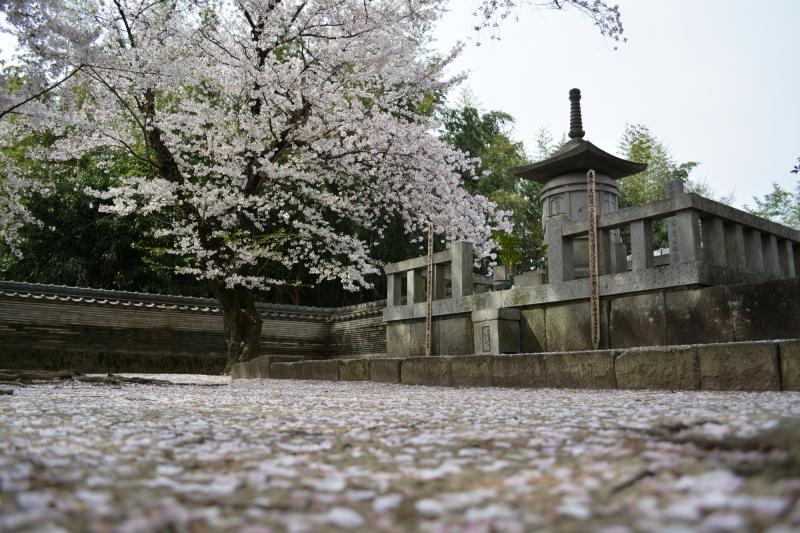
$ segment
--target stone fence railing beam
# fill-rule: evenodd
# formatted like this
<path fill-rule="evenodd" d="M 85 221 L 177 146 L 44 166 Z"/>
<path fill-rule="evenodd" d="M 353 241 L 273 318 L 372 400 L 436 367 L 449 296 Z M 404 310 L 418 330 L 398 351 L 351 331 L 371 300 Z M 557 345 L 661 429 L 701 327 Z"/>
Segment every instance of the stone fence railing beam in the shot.
<path fill-rule="evenodd" d="M 473 273 L 474 259 L 472 242 L 458 241 L 453 243 L 451 249 L 433 254 L 433 300 L 440 300 L 446 298 L 446 290 L 445 267 L 449 265 L 450 269 L 451 297 L 463 297 L 473 294 L 474 277 Z M 426 286 L 424 273 L 427 266 L 427 257 L 423 256 L 395 263 L 388 264 L 384 267 L 384 271 L 387 276 L 387 307 L 396 307 L 402 305 L 403 292 L 402 285 L 405 277 L 406 295 L 406 305 L 423 302 L 426 298 Z"/>
<path fill-rule="evenodd" d="M 800 231 L 747 213 L 691 193 L 677 192 L 665 200 L 608 213 L 598 217 L 598 245 L 600 275 L 628 271 L 627 265 L 618 265 L 608 235 L 612 231 L 629 226 L 631 241 L 631 271 L 639 271 L 654 268 L 652 225 L 654 220 L 666 219 L 668 224 L 669 244 L 669 265 L 697 264 L 699 268 L 715 267 L 728 282 L 744 282 L 753 279 L 787 279 L 797 277 L 800 254 Z M 575 272 L 570 267 L 571 242 L 586 235 L 589 226 L 586 221 L 558 217 L 547 220 L 546 237 L 551 281 L 556 283 L 575 279 Z"/>

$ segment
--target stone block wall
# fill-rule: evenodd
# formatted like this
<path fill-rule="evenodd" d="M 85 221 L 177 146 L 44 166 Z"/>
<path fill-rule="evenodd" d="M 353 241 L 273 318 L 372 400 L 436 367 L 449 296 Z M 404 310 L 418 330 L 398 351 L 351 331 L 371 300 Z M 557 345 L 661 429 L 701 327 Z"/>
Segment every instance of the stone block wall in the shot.
<path fill-rule="evenodd" d="M 332 314 L 327 341 L 325 348 L 328 357 L 375 357 L 386 356 L 386 327 L 382 317 L 382 302 L 375 303 L 336 309 Z"/>
<path fill-rule="evenodd" d="M 726 286 L 679 289 L 612 297 L 601 301 L 601 348 L 620 348 L 783 339 L 800 337 L 800 280 L 795 279 Z M 589 306 L 585 300 L 548 306 L 541 306 L 524 309 L 521 314 L 521 348 L 522 352 L 587 350 L 591 348 L 589 335 L 590 329 Z"/>
<path fill-rule="evenodd" d="M 600 348 L 619 349 L 647 346 L 681 345 L 800 338 L 800 278 L 736 285 L 663 290 L 601 298 L 601 327 Z M 591 350 L 589 301 L 585 300 L 572 300 L 564 302 L 519 306 L 519 351 L 523 353 L 577 351 Z M 475 352 L 470 314 L 463 312 L 442 317 L 434 317 L 434 355 L 461 355 Z M 424 319 L 387 322 L 387 353 L 394 357 L 424 356 Z M 446 352 L 442 343 L 441 338 L 447 338 Z"/>
<path fill-rule="evenodd" d="M 470 313 L 465 314 L 434 317 L 432 327 L 432 351 L 434 355 L 464 355 L 474 353 L 473 332 L 473 325 Z M 386 353 L 394 357 L 412 357 L 425 355 L 425 319 L 414 319 L 410 320 L 394 321 L 386 323 Z"/>
<path fill-rule="evenodd" d="M 0 282 L 0 368 L 72 369 L 84 372 L 222 372 L 226 350 L 219 309 L 213 300 L 4 282 Z M 664 290 L 604 298 L 601 310 L 601 349 L 626 349 L 640 346 L 673 345 L 800 338 L 800 279 L 738 285 Z M 383 321 L 384 301 L 339 309 L 260 305 L 264 321 L 261 355 L 292 356 L 309 359 L 411 357 L 424 356 L 425 319 Z M 589 304 L 584 299 L 538 305 L 519 305 L 519 348 L 522 353 L 590 350 Z M 474 330 L 470 311 L 433 317 L 433 354 L 456 356 L 474 354 Z M 781 365 L 800 365 L 799 356 L 781 361 Z M 507 381 L 514 382 L 514 364 L 509 366 Z M 384 363 L 388 373 L 393 364 Z"/>
<path fill-rule="evenodd" d="M 215 300 L 9 282 L 0 282 L 0 368 L 57 370 L 67 368 L 82 372 L 137 372 L 220 373 L 225 366 L 226 352 L 221 313 Z M 263 355 L 303 357 L 317 359 L 332 357 L 373 356 L 385 355 L 386 337 L 381 315 L 384 302 L 336 309 L 273 305 L 259 305 L 264 321 L 260 348 Z"/>

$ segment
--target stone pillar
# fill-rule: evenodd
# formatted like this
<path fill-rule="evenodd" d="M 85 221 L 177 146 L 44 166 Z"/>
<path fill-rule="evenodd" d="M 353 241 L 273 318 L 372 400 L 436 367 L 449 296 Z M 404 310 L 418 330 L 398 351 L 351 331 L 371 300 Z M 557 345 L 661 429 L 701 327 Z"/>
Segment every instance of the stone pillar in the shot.
<path fill-rule="evenodd" d="M 396 274 L 392 273 L 392 274 L 387 275 L 387 307 L 399 306 L 401 303 L 401 282 L 400 277 Z"/>
<path fill-rule="evenodd" d="M 766 235 L 762 235 L 763 252 L 764 268 L 765 272 L 771 279 L 775 279 L 781 277 L 781 272 L 778 251 L 777 237 L 773 234 Z"/>
<path fill-rule="evenodd" d="M 761 232 L 754 229 L 749 229 L 744 232 L 745 258 L 745 267 L 748 272 L 756 274 L 764 274 L 763 248 Z"/>
<path fill-rule="evenodd" d="M 606 275 L 612 272 L 612 247 L 609 230 L 601 229 L 597 229 L 597 236 L 598 268 L 598 275 Z"/>
<path fill-rule="evenodd" d="M 407 278 L 407 304 L 411 304 L 425 301 L 425 280 L 420 271 L 418 270 L 410 270 L 406 272 Z"/>
<path fill-rule="evenodd" d="M 793 263 L 795 267 L 795 277 L 800 277 L 800 242 L 791 242 L 792 249 Z"/>
<path fill-rule="evenodd" d="M 653 251 L 652 222 L 648 220 L 638 220 L 631 223 L 630 227 L 632 266 L 632 270 L 636 271 L 652 268 L 654 264 Z"/>
<path fill-rule="evenodd" d="M 472 317 L 474 337 L 474 353 L 481 355 L 498 355 L 504 353 L 520 353 L 520 314 L 519 310 L 511 308 L 503 308 L 501 309 L 487 309 L 472 312 Z"/>
<path fill-rule="evenodd" d="M 433 264 L 433 299 L 436 300 L 445 298 L 445 286 L 444 265 L 438 264 Z"/>
<path fill-rule="evenodd" d="M 628 270 L 627 255 L 627 251 L 624 242 L 622 242 L 621 234 L 619 230 L 611 230 L 610 233 L 611 259 L 611 273 L 625 272 Z"/>
<path fill-rule="evenodd" d="M 785 248 L 787 269 L 787 277 L 790 278 L 798 277 L 798 265 L 796 256 L 799 250 L 795 250 L 797 248 L 792 241 L 787 239 L 783 241 L 783 247 Z"/>
<path fill-rule="evenodd" d="M 700 260 L 702 251 L 700 237 L 700 221 L 698 213 L 692 210 L 680 211 L 673 217 L 674 221 L 674 227 L 673 236 L 670 241 L 670 264 L 690 263 Z"/>
<path fill-rule="evenodd" d="M 711 217 L 702 220 L 702 237 L 703 257 L 706 262 L 718 266 L 725 266 L 726 258 L 724 224 L 723 220 L 717 217 Z"/>
<path fill-rule="evenodd" d="M 549 220 L 546 226 L 546 237 L 549 283 L 556 283 L 574 279 L 574 272 L 573 249 L 572 242 L 568 241 L 565 245 L 562 235 L 562 225 L 566 218 L 564 217 L 557 217 Z"/>
<path fill-rule="evenodd" d="M 790 240 L 784 239 L 780 239 L 777 244 L 781 279 L 789 279 L 794 277 L 795 273 L 794 259 L 793 252 L 793 248 Z"/>
<path fill-rule="evenodd" d="M 678 247 L 678 238 L 677 221 L 675 216 L 667 218 L 668 237 L 670 260 L 672 264 L 680 263 Z M 684 185 L 682 180 L 671 180 L 666 183 L 665 188 L 666 199 L 672 199 L 679 195 L 684 194 Z"/>
<path fill-rule="evenodd" d="M 725 248 L 727 268 L 735 270 L 742 271 L 746 270 L 746 257 L 744 235 L 743 227 L 739 224 L 733 223 L 725 225 Z"/>
<path fill-rule="evenodd" d="M 452 297 L 456 297 L 467 296 L 473 294 L 473 273 L 472 275 L 474 260 L 472 243 L 464 241 L 458 241 L 453 243 L 452 248 L 451 279 Z"/>

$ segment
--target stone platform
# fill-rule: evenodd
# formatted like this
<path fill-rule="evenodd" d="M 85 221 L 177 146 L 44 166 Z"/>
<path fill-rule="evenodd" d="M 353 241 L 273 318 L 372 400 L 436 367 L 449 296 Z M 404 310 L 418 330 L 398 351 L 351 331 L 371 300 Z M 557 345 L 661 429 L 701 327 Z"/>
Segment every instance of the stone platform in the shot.
<path fill-rule="evenodd" d="M 370 381 L 446 387 L 493 387 L 608 389 L 722 390 L 759 391 L 800 390 L 800 339 L 768 341 L 651 347 L 612 350 L 484 356 L 480 355 L 398 358 L 319 360 L 289 362 L 275 357 L 262 357 L 234 366 L 232 377 L 236 379 L 261 378 L 342 381 Z"/>

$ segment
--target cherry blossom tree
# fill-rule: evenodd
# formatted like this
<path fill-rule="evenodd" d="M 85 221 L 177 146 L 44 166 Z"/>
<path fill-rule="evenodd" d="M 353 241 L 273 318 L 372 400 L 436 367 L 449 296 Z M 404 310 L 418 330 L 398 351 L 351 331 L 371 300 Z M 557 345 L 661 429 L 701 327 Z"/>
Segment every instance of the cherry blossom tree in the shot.
<path fill-rule="evenodd" d="M 144 163 L 148 172 L 123 178 L 106 190 L 93 191 L 104 211 L 119 215 L 156 214 L 161 222 L 157 235 L 171 242 L 170 253 L 181 259 L 180 271 L 208 281 L 222 308 L 229 349 L 227 365 L 257 356 L 262 327 L 253 292 L 285 283 L 284 273 L 301 263 L 320 280 L 338 279 L 347 288 L 369 287 L 368 276 L 380 271 L 356 229 L 380 233 L 389 218 L 400 216 L 408 233 L 418 233 L 430 223 L 449 241 L 464 239 L 474 242 L 479 255 L 490 254 L 492 231 L 510 228 L 505 215 L 483 197 L 471 195 L 460 186 L 460 175 L 473 173 L 476 162 L 433 136 L 438 124 L 419 108 L 423 100 L 461 80 L 444 78 L 443 71 L 458 52 L 434 61 L 419 37 L 442 13 L 442 0 L 15 0 L 1 3 L 9 28 L 22 47 L 16 84 L 4 78 L 0 90 L 0 138 L 5 142 L 31 131 L 47 131 L 57 139 L 51 148 L 29 156 L 69 161 L 99 150 L 123 153 Z M 33 223 L 21 198 L 25 189 L 38 186 L 8 158 L 3 158 L 2 233 L 12 245 L 20 223 Z"/>

